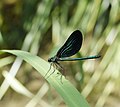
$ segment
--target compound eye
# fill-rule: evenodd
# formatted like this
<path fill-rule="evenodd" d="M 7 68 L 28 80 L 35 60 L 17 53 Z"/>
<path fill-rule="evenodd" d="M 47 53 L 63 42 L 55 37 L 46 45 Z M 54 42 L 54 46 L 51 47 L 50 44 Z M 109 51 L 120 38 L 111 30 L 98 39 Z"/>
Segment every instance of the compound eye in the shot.
<path fill-rule="evenodd" d="M 51 58 L 50 59 L 49 57 L 48 62 L 51 62 Z"/>

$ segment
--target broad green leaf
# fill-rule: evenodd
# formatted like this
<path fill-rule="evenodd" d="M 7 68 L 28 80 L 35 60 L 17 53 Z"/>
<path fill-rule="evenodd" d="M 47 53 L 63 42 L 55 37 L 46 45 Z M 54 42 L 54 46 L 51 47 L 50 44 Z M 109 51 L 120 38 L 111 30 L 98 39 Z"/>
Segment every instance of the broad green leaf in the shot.
<path fill-rule="evenodd" d="M 88 103 L 87 102 L 84 98 L 71 83 L 62 76 L 62 81 L 61 83 L 60 75 L 58 76 L 57 72 L 59 71 L 55 70 L 55 74 L 54 72 L 49 78 L 45 78 L 45 74 L 46 74 L 50 66 L 48 62 L 45 61 L 39 57 L 27 52 L 19 50 L 0 50 L 0 52 L 7 52 L 15 55 L 20 58 L 24 60 L 28 63 L 32 65 L 46 80 L 50 83 L 50 85 L 54 87 L 56 91 L 60 94 L 65 102 L 68 106 L 69 107 L 89 107 Z M 54 70 L 54 68 L 52 67 L 48 75 L 52 73 Z"/>

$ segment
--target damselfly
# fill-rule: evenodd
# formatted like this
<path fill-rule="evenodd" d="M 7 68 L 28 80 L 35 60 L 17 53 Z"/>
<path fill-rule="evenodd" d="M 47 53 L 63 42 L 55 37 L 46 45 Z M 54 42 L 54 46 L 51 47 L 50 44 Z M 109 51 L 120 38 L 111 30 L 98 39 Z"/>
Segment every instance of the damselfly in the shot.
<path fill-rule="evenodd" d="M 82 60 L 93 59 L 100 58 L 100 55 L 91 56 L 79 58 L 71 58 L 69 57 L 77 53 L 80 49 L 81 48 L 83 39 L 82 34 L 79 30 L 77 30 L 73 32 L 69 37 L 62 47 L 60 48 L 55 56 L 48 59 L 48 62 L 52 63 L 50 65 L 50 67 L 48 71 L 45 76 L 46 76 L 51 69 L 52 64 L 54 68 L 54 70 L 48 77 L 54 73 L 56 68 L 60 68 L 61 70 L 61 74 L 65 75 L 64 74 L 64 70 L 62 66 L 61 66 L 59 62 L 62 61 L 73 61 Z"/>

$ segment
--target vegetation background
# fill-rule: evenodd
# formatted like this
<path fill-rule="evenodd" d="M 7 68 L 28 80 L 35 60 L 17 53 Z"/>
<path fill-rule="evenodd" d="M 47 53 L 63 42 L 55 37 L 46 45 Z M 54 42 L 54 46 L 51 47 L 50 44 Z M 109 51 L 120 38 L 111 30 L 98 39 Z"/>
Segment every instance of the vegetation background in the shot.
<path fill-rule="evenodd" d="M 80 57 L 99 54 L 102 56 L 100 59 L 74 62 L 68 62 L 62 63 L 66 70 L 67 79 L 72 83 L 87 100 L 91 107 L 119 107 L 120 105 L 120 46 L 120 0 L 0 0 L 0 49 L 17 49 L 27 51 L 39 56 L 47 61 L 48 57 L 55 55 L 56 51 L 60 48 L 67 38 L 74 30 L 78 29 L 82 31 L 84 36 L 84 41 L 82 47 L 80 51 L 75 57 Z M 63 100 L 60 96 L 45 80 L 45 79 L 28 64 L 8 54 L 3 54 L 5 55 L 0 55 L 0 85 L 1 83 L 0 92 L 0 107 L 22 107 L 24 106 L 29 107 L 30 102 L 33 97 L 32 96 L 37 94 L 39 89 L 39 96 L 38 100 L 39 104 L 37 102 L 36 107 L 67 107 Z M 10 77 L 7 81 L 11 82 L 10 87 L 6 85 L 7 83 L 5 78 L 8 78 L 8 72 L 13 71 L 13 75 L 16 75 L 13 81 Z M 24 87 L 24 91 L 20 91 L 23 89 Z"/>

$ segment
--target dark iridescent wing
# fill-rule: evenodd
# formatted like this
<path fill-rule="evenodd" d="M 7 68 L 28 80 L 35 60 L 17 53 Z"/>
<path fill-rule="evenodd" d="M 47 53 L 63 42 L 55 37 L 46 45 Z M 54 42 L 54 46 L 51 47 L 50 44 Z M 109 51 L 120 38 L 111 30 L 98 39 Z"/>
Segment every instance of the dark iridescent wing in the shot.
<path fill-rule="evenodd" d="M 65 43 L 58 51 L 56 56 L 60 58 L 64 57 L 68 57 L 74 55 L 75 54 L 80 50 L 82 43 L 83 38 L 82 37 L 82 33 L 78 30 L 77 30 L 73 32 L 69 37 Z"/>

